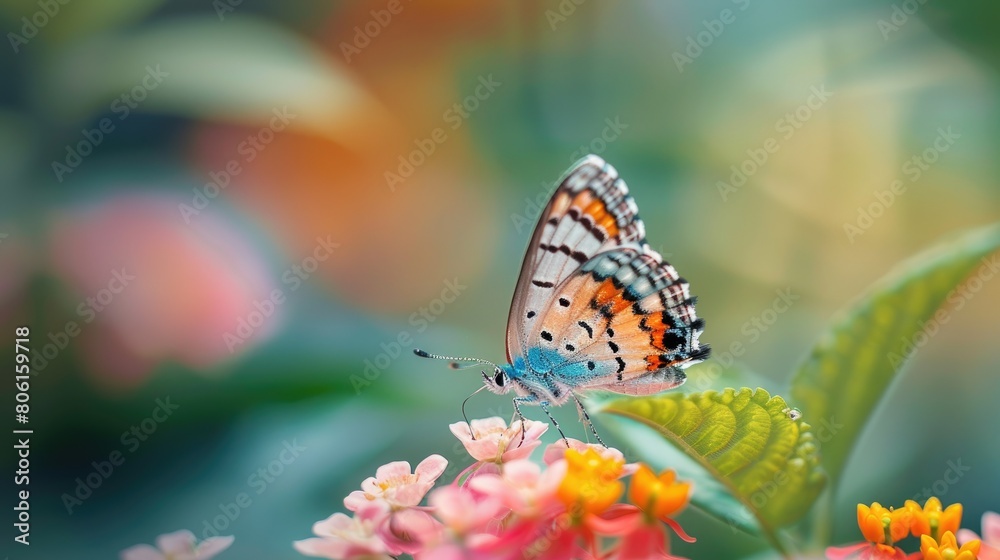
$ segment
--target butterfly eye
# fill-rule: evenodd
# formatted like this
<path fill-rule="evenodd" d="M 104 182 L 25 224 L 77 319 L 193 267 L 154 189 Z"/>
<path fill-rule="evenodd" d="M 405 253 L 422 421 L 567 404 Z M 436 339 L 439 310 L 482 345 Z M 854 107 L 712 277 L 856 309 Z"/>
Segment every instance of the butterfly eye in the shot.
<path fill-rule="evenodd" d="M 494 379 L 494 383 L 499 387 L 503 387 L 505 383 L 505 376 L 503 372 L 498 370 L 495 374 Z"/>

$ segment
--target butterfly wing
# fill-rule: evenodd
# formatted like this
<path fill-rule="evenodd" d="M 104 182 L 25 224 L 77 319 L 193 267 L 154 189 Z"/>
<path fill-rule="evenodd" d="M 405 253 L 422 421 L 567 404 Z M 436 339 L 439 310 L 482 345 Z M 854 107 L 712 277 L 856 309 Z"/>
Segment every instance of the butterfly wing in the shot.
<path fill-rule="evenodd" d="M 553 290 L 595 255 L 613 248 L 629 246 L 639 250 L 644 242 L 645 232 L 634 201 L 614 168 L 599 157 L 590 155 L 577 162 L 564 174 L 536 226 L 522 265 L 508 319 L 507 334 L 507 359 L 511 362 L 530 347 L 529 340 L 538 335 L 539 329 L 534 328 L 544 308 L 553 301 Z"/>
<path fill-rule="evenodd" d="M 589 260 L 557 288 L 553 303 L 547 307 L 539 322 L 538 344 L 543 354 L 560 356 L 552 366 L 551 375 L 565 386 L 580 390 L 599 389 L 634 395 L 655 393 L 680 385 L 686 379 L 681 369 L 708 357 L 709 347 L 698 342 L 705 323 L 695 314 L 695 299 L 690 295 L 688 283 L 657 253 L 646 246 L 640 249 L 624 247 L 601 253 Z"/>
<path fill-rule="evenodd" d="M 523 263 L 508 322 L 507 352 L 509 361 L 537 349 L 534 362 L 550 373 L 556 383 L 572 389 L 604 389 L 626 394 L 650 394 L 677 386 L 685 380 L 681 369 L 708 357 L 709 347 L 698 342 L 704 323 L 696 314 L 688 283 L 645 242 L 645 230 L 632 197 L 614 168 L 598 157 L 590 155 L 576 164 L 565 174 L 538 222 Z"/>

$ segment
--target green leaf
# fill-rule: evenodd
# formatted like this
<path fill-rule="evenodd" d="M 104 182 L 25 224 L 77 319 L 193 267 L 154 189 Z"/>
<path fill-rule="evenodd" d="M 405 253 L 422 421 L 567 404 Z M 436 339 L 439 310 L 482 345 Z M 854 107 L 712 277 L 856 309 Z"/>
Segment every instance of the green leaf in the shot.
<path fill-rule="evenodd" d="M 826 477 L 818 467 L 817 445 L 807 423 L 793 419 L 783 398 L 770 396 L 766 390 L 745 388 L 689 394 L 672 394 L 612 401 L 604 411 L 634 419 L 653 428 L 702 467 L 738 501 L 717 500 L 718 492 L 700 493 L 697 487 L 691 499 L 696 506 L 741 529 L 753 528 L 742 508 L 750 513 L 766 536 L 779 546 L 775 531 L 802 518 L 823 489 Z"/>
<path fill-rule="evenodd" d="M 95 112 L 112 112 L 111 121 L 116 124 L 134 112 L 153 112 L 243 124 L 286 123 L 294 129 L 320 134 L 355 145 L 359 123 L 380 131 L 383 124 L 392 132 L 397 124 L 384 108 L 350 72 L 305 38 L 267 21 L 247 16 L 221 22 L 215 17 L 181 18 L 161 21 L 138 30 L 83 40 L 53 56 L 35 90 L 38 101 L 56 120 L 67 121 L 86 119 Z M 370 141 L 385 142 L 384 136 Z"/>
<path fill-rule="evenodd" d="M 949 311 L 939 308 L 947 302 L 957 310 L 966 305 L 972 294 L 955 287 L 981 266 L 985 274 L 993 275 L 997 264 L 986 263 L 986 257 L 1000 248 L 1000 225 L 978 230 L 920 254 L 906 262 L 875 285 L 867 294 L 840 316 L 820 339 L 794 376 L 791 392 L 807 418 L 823 424 L 816 433 L 823 445 L 822 464 L 835 483 L 873 410 L 908 357 L 942 326 Z"/>

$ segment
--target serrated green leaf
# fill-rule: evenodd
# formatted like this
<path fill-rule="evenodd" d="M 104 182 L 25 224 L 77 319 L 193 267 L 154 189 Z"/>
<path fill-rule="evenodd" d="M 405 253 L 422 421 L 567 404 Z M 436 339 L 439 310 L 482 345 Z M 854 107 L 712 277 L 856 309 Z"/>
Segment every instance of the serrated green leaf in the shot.
<path fill-rule="evenodd" d="M 744 388 L 689 394 L 673 394 L 612 401 L 606 406 L 605 411 L 637 420 L 655 429 L 668 441 L 694 460 L 728 490 L 756 518 L 761 530 L 776 544 L 776 529 L 795 522 L 803 517 L 825 486 L 825 476 L 818 466 L 817 448 L 809 424 L 789 417 L 789 407 L 781 397 L 771 397 L 766 390 Z M 741 529 L 753 528 L 754 524 L 742 519 L 746 513 L 735 508 L 736 503 L 711 499 L 714 494 L 700 496 L 696 489 L 691 501 L 700 508 Z"/>
<path fill-rule="evenodd" d="M 966 304 L 971 294 L 955 287 L 980 267 L 985 274 L 994 275 L 999 262 L 986 259 L 1000 248 L 1000 227 L 992 225 L 920 254 L 904 263 L 877 284 L 863 297 L 840 316 L 820 339 L 794 376 L 791 392 L 807 418 L 824 424 L 816 433 L 823 445 L 822 464 L 835 482 L 842 471 L 855 444 L 873 410 L 903 364 L 918 346 L 922 346 L 931 330 L 921 335 L 927 325 L 940 327 L 941 318 L 933 319 L 941 306 L 947 302 L 957 309 Z"/>

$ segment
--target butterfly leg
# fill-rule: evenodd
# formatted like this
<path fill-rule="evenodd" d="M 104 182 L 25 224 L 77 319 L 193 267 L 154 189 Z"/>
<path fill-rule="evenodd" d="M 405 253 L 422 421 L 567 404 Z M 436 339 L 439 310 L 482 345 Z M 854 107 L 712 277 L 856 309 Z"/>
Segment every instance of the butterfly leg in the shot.
<path fill-rule="evenodd" d="M 549 402 L 547 401 L 539 400 L 538 395 L 532 394 L 513 398 L 513 405 L 517 414 L 522 422 L 523 427 L 526 419 L 521 412 L 519 406 L 521 404 L 538 404 L 546 414 L 559 433 L 565 443 L 569 447 L 568 441 L 565 435 L 562 431 L 558 423 L 551 414 L 548 408 Z M 523 443 L 524 437 L 524 429 L 522 429 L 521 436 L 522 434 L 521 443 Z"/>
<path fill-rule="evenodd" d="M 548 407 L 549 403 L 546 401 L 539 401 L 539 405 L 546 414 L 559 433 L 567 447 L 569 449 L 569 444 L 568 440 L 556 420 L 551 414 Z"/>
<path fill-rule="evenodd" d="M 521 439 L 518 445 L 519 446 L 524 443 L 525 431 L 524 427 L 526 423 L 526 419 L 521 411 L 519 407 L 519 403 L 530 403 L 535 401 L 537 397 L 533 395 L 524 396 L 514 397 L 512 400 L 516 415 L 520 418 L 522 428 L 521 433 Z"/>
<path fill-rule="evenodd" d="M 581 420 L 584 424 L 593 434 L 600 445 L 601 445 L 607 448 L 607 446 L 603 441 L 596 430 L 584 406 L 576 394 L 572 394 L 574 400 L 576 404 Z"/>

